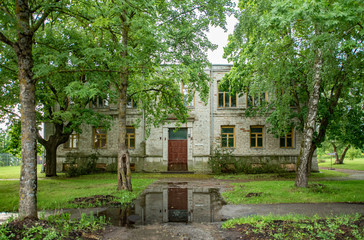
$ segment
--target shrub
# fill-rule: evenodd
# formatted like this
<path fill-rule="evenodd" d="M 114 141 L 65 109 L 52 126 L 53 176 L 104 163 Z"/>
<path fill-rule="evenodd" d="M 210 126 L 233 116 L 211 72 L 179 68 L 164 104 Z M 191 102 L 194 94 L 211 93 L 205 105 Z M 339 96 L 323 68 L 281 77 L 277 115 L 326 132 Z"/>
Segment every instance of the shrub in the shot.
<path fill-rule="evenodd" d="M 209 162 L 211 169 L 214 174 L 229 173 L 244 173 L 248 174 L 271 173 L 280 173 L 286 171 L 279 164 L 269 163 L 253 163 L 248 160 L 245 160 L 241 158 L 234 157 L 232 154 L 232 150 L 228 149 L 223 149 L 215 148 L 214 155 L 210 157 Z"/>
<path fill-rule="evenodd" d="M 72 157 L 66 160 L 65 164 L 66 162 L 68 165 L 68 169 L 67 167 L 66 172 L 67 176 L 72 177 L 83 175 L 85 175 L 93 173 L 97 171 L 96 167 L 96 163 L 99 157 L 95 154 L 93 154 L 88 157 Z"/>

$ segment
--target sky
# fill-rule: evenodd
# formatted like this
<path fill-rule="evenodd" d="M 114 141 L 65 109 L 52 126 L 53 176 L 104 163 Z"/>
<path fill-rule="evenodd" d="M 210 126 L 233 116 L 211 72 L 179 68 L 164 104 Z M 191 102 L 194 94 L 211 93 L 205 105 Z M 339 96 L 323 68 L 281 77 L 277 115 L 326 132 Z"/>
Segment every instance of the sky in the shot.
<path fill-rule="evenodd" d="M 207 35 L 208 37 L 211 42 L 218 45 L 218 47 L 216 50 L 208 52 L 208 57 L 209 61 L 213 64 L 227 64 L 228 62 L 227 60 L 222 57 L 224 52 L 223 47 L 227 45 L 228 41 L 228 35 L 233 33 L 234 27 L 237 22 L 237 19 L 233 16 L 231 16 L 227 18 L 227 30 L 225 33 L 223 29 L 219 28 L 211 28 L 209 33 L 208 31 Z"/>

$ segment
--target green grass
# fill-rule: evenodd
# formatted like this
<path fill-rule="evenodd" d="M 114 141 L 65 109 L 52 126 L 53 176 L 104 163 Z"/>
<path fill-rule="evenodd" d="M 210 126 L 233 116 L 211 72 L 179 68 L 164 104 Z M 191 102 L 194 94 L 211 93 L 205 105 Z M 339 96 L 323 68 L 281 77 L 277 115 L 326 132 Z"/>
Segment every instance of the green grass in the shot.
<path fill-rule="evenodd" d="M 260 180 L 278 180 L 295 179 L 296 175 L 294 172 L 285 172 L 283 173 L 278 173 L 256 174 L 229 174 L 217 175 L 213 176 L 217 179 L 226 180 L 247 180 L 251 181 Z M 310 180 L 323 178 L 342 177 L 348 176 L 350 174 L 345 173 L 327 170 L 320 170 L 320 172 L 316 173 L 312 173 L 310 177 Z"/>
<path fill-rule="evenodd" d="M 232 231 L 237 231 L 242 239 L 364 239 L 364 230 L 361 226 L 360 222 L 362 222 L 364 217 L 357 214 L 353 215 L 345 215 L 322 218 L 318 217 L 319 216 L 308 217 L 300 215 L 292 215 L 276 216 L 272 215 L 264 216 L 253 216 L 229 220 L 223 223 L 222 228 Z"/>
<path fill-rule="evenodd" d="M 19 179 L 20 177 L 20 171 L 21 167 L 19 166 L 8 166 L 4 167 L 0 167 L 0 179 Z M 44 177 L 45 175 L 44 173 L 40 173 L 41 169 L 41 165 L 39 164 L 38 163 L 37 168 L 38 177 Z"/>
<path fill-rule="evenodd" d="M 364 158 L 357 158 L 353 160 L 349 159 L 348 158 L 344 159 L 344 164 L 334 164 L 335 160 L 333 157 L 332 162 L 332 167 L 336 169 L 344 169 L 359 170 L 364 171 Z M 325 156 L 325 158 L 321 157 L 319 158 L 319 167 L 331 167 L 331 159 Z M 326 161 L 324 162 L 320 162 L 321 161 Z"/>
<path fill-rule="evenodd" d="M 88 175 L 72 178 L 61 177 L 49 179 L 43 179 L 38 181 L 38 210 L 49 209 L 71 208 L 76 206 L 68 202 L 75 198 L 96 195 L 112 195 L 117 197 L 121 203 L 125 203 L 130 202 L 134 199 L 149 185 L 156 180 L 151 178 L 132 177 L 133 192 L 121 191 L 122 192 L 116 190 L 117 184 L 117 179 L 116 174 L 105 173 L 103 174 L 96 174 Z M 9 181 L 0 181 L 0 211 L 17 211 L 19 194 L 19 181 L 15 180 Z"/>
<path fill-rule="evenodd" d="M 259 181 L 239 183 L 231 183 L 234 187 L 231 191 L 227 191 L 222 194 L 225 200 L 230 203 L 237 204 L 261 204 L 284 203 L 308 203 L 331 202 L 363 202 L 364 198 L 364 181 L 358 180 L 354 181 L 320 181 L 314 182 L 312 187 L 308 188 L 296 188 L 293 181 Z M 259 196 L 249 197 L 245 197 L 250 193 L 258 193 Z"/>

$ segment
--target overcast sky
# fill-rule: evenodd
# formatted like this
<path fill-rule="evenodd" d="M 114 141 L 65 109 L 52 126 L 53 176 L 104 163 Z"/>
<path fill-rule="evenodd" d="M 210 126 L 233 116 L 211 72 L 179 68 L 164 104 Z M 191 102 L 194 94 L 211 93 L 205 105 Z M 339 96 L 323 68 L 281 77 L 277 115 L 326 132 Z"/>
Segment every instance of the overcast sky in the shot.
<path fill-rule="evenodd" d="M 224 32 L 224 30 L 220 28 L 211 28 L 207 35 L 211 42 L 218 45 L 218 48 L 214 51 L 209 51 L 208 53 L 208 57 L 209 61 L 213 64 L 224 64 L 228 63 L 226 59 L 223 59 L 223 52 L 224 54 L 223 47 L 227 46 L 228 40 L 228 35 L 233 33 L 234 27 L 237 22 L 236 18 L 232 16 L 229 16 L 227 20 L 227 32 Z"/>

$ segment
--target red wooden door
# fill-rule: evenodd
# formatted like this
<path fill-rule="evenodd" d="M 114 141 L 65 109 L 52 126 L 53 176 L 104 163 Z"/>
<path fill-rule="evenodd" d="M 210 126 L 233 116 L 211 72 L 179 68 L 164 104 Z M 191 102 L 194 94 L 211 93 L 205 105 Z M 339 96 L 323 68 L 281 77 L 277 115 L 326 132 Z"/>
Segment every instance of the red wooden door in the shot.
<path fill-rule="evenodd" d="M 169 140 L 168 143 L 168 171 L 187 171 L 187 140 Z"/>

